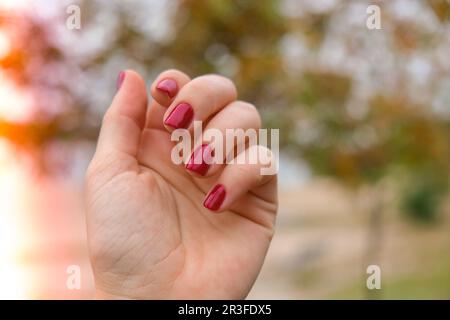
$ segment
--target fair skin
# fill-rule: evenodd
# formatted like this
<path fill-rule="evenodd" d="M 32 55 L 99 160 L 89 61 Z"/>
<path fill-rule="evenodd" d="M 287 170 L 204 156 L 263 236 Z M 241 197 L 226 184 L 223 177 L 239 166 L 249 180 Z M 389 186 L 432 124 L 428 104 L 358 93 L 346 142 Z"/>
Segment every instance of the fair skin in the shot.
<path fill-rule="evenodd" d="M 256 108 L 237 99 L 236 89 L 230 80 L 216 75 L 207 75 L 192 79 L 180 71 L 168 70 L 159 75 L 151 87 L 152 98 L 149 104 L 145 82 L 136 72 L 128 70 L 121 74 L 120 87 L 104 117 L 96 151 L 86 174 L 86 196 L 88 243 L 95 281 L 97 298 L 150 299 L 241 299 L 247 296 L 261 268 L 273 234 L 277 207 L 277 180 L 275 175 L 265 176 L 259 171 L 264 164 L 213 164 L 206 173 L 188 169 L 183 165 L 174 165 L 170 153 L 176 143 L 171 140 L 171 132 L 175 129 L 171 112 L 182 102 L 190 104 L 194 120 L 202 120 L 204 128 L 215 128 L 223 131 L 227 128 L 259 129 L 261 122 Z M 222 186 L 221 200 L 207 196 L 216 185 Z M 191 132 L 193 125 L 188 118 L 183 124 Z M 204 207 L 205 197 L 209 199 Z"/>

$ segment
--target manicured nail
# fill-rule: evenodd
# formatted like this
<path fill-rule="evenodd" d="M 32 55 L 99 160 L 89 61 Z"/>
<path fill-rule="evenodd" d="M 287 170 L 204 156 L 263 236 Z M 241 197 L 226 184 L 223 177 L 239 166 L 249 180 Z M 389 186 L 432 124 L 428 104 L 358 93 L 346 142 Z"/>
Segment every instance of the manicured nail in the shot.
<path fill-rule="evenodd" d="M 117 90 L 119 90 L 125 78 L 126 73 L 123 71 L 121 71 L 118 76 L 118 78 L 116 84 Z"/>
<path fill-rule="evenodd" d="M 203 204 L 206 208 L 213 211 L 218 211 L 221 206 L 225 198 L 226 194 L 226 192 L 224 186 L 220 184 L 217 184 L 211 191 L 206 198 Z"/>
<path fill-rule="evenodd" d="M 169 97 L 169 98 L 173 98 L 176 94 L 178 90 L 177 82 L 171 79 L 165 79 L 161 81 L 160 81 L 156 87 L 157 89 L 166 93 Z"/>
<path fill-rule="evenodd" d="M 204 176 L 207 172 L 210 167 L 211 162 L 210 162 L 212 154 L 211 153 L 211 149 L 208 144 L 203 144 L 195 150 L 192 154 L 186 166 L 186 169 L 194 172 L 202 176 Z"/>
<path fill-rule="evenodd" d="M 189 126 L 192 121 L 194 114 L 193 109 L 190 104 L 186 103 L 180 103 L 175 107 L 169 115 L 164 122 L 164 124 L 165 124 L 176 129 L 181 128 L 188 128 Z"/>

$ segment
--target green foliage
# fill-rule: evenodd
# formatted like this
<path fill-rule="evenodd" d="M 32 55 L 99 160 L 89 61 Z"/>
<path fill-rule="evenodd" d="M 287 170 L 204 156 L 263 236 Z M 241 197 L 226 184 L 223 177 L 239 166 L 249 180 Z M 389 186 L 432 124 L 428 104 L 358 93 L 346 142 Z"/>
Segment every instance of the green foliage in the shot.
<path fill-rule="evenodd" d="M 402 199 L 402 204 L 404 208 L 404 212 L 410 217 L 414 219 L 415 221 L 423 223 L 429 223 L 435 221 L 437 217 L 439 204 L 442 197 L 445 191 L 446 187 L 443 183 L 430 178 L 425 177 L 421 180 L 417 179 L 413 181 L 414 184 L 408 187 Z"/>

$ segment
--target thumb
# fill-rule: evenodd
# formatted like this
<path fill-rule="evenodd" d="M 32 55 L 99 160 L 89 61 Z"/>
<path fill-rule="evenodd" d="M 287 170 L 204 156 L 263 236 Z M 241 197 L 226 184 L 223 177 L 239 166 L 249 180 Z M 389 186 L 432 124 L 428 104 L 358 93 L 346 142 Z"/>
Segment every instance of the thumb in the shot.
<path fill-rule="evenodd" d="M 114 175 L 123 170 L 131 169 L 132 166 L 137 167 L 137 162 L 136 158 L 139 146 L 141 133 L 145 124 L 147 105 L 147 95 L 145 82 L 140 75 L 133 71 L 128 70 L 120 72 L 117 84 L 118 90 L 111 105 L 106 112 L 103 119 L 96 151 L 89 169 L 97 171 L 93 167 L 105 172 L 105 168 L 109 169 L 109 175 Z"/>

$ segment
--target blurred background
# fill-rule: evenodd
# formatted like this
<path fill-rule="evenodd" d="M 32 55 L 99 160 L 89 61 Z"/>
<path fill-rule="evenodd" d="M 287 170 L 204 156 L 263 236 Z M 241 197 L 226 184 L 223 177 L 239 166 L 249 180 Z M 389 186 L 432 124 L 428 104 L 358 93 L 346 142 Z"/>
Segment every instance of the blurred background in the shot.
<path fill-rule="evenodd" d="M 0 298 L 92 298 L 93 287 L 91 271 L 87 257 L 82 196 L 84 172 L 94 151 L 100 121 L 114 94 L 116 77 L 121 69 L 134 68 L 150 82 L 165 68 L 179 68 L 194 77 L 204 73 L 220 73 L 236 81 L 241 99 L 250 101 L 258 107 L 267 128 L 279 128 L 281 141 L 280 186 L 280 210 L 277 230 L 265 264 L 249 298 L 294 299 L 433 298 L 450 299 L 450 0 L 260 0 L 256 1 L 180 0 L 79 1 L 49 0 L 0 0 Z M 370 30 L 366 27 L 367 9 L 370 4 L 380 5 L 382 30 Z M 366 269 L 371 263 L 381 267 L 381 290 L 368 290 Z M 69 265 L 80 265 L 82 278 L 81 290 L 69 290 L 66 286 Z M 81 29 L 70 30 L 66 24 L 71 3 L 81 8 Z"/>

